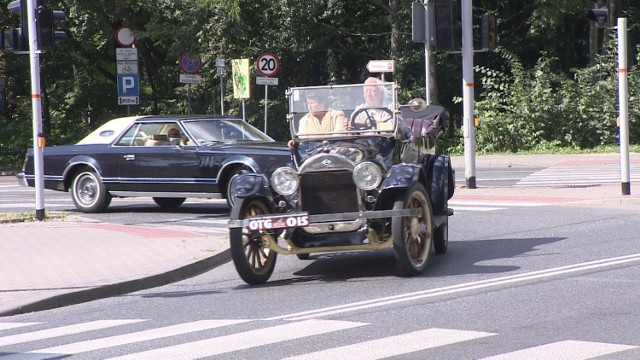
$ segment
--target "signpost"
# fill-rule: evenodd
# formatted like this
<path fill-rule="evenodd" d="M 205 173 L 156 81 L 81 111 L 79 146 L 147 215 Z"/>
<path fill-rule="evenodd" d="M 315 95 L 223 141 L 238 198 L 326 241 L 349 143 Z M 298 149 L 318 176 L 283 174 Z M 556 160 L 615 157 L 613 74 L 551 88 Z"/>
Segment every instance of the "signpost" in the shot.
<path fill-rule="evenodd" d="M 267 133 L 268 93 L 268 85 L 278 85 L 278 78 L 273 77 L 279 70 L 280 62 L 278 58 L 275 54 L 268 52 L 264 52 L 257 58 L 256 65 L 257 71 L 265 77 L 256 77 L 256 84 L 265 86 L 265 98 L 264 103 L 265 109 L 264 132 Z"/>
<path fill-rule="evenodd" d="M 390 72 L 392 74 L 395 70 L 395 60 L 370 60 L 366 66 L 367 70 L 372 73 L 382 73 L 381 78 L 384 82 L 384 73 Z"/>
<path fill-rule="evenodd" d="M 202 69 L 203 64 L 201 59 L 199 55 L 195 53 L 190 52 L 186 52 L 180 57 L 179 64 L 180 68 L 184 73 L 179 75 L 179 82 L 182 83 L 188 84 L 188 113 L 192 114 L 191 99 L 191 84 L 198 84 L 202 82 L 202 77 L 196 74 Z"/>
<path fill-rule="evenodd" d="M 220 101 L 221 115 L 224 115 L 224 92 L 223 79 L 223 75 L 225 63 L 225 59 L 223 58 L 216 58 L 216 66 L 218 71 L 220 82 Z"/>
<path fill-rule="evenodd" d="M 135 35 L 131 29 L 123 26 L 117 29 L 115 35 L 116 41 L 120 47 L 116 48 L 117 83 L 118 99 L 118 104 L 127 106 L 127 115 L 130 115 L 130 105 L 139 105 L 139 78 L 137 52 L 137 48 L 133 47 L 136 39 Z"/>

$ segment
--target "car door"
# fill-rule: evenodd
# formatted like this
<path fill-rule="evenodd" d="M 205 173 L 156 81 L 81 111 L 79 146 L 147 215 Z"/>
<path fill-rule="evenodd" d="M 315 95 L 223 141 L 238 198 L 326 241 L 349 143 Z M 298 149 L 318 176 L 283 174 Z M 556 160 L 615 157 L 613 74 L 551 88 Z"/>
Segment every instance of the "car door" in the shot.
<path fill-rule="evenodd" d="M 198 147 L 191 145 L 173 145 L 167 137 L 168 130 L 172 128 L 182 129 L 178 123 L 165 121 L 151 122 L 147 121 L 139 124 L 123 136 L 124 141 L 114 144 L 122 149 L 119 164 L 119 190 L 124 191 L 148 193 L 164 193 L 168 192 L 189 193 L 206 191 L 206 187 L 202 186 L 197 178 L 199 169 L 198 159 L 196 153 Z"/>

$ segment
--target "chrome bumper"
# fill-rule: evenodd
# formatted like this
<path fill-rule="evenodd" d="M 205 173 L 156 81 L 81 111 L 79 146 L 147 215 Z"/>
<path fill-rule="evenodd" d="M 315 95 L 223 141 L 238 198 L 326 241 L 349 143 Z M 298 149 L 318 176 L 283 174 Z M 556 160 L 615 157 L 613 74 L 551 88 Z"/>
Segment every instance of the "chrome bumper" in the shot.
<path fill-rule="evenodd" d="M 17 179 L 18 182 L 21 186 L 28 187 L 28 184 L 24 173 L 22 172 L 20 172 L 15 175 Z"/>

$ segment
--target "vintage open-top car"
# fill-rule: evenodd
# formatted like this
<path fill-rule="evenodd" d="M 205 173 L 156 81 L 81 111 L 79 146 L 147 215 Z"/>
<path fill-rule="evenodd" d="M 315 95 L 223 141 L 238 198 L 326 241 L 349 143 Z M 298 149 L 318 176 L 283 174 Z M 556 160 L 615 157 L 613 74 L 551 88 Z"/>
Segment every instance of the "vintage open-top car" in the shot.
<path fill-rule="evenodd" d="M 388 81 L 373 84 L 341 85 L 290 88 L 287 92 L 290 110 L 288 117 L 292 134 L 291 146 L 294 160 L 290 165 L 278 168 L 269 176 L 262 174 L 242 174 L 232 180 L 231 189 L 237 199 L 231 211 L 230 225 L 230 247 L 234 264 L 241 278 L 249 284 L 265 283 L 272 275 L 278 254 L 295 254 L 303 260 L 312 253 L 393 248 L 401 276 L 408 276 L 423 273 L 431 252 L 444 254 L 448 245 L 448 217 L 453 213 L 447 204 L 454 192 L 454 173 L 448 156 L 435 153 L 434 140 L 443 130 L 445 113 L 440 106 L 425 106 L 422 100 L 413 100 L 407 105 L 399 106 L 396 99 L 397 85 Z M 317 112 L 314 107 L 318 102 L 326 105 Z M 320 125 L 326 121 L 333 121 L 330 126 Z M 314 121 L 308 114 L 313 109 Z"/>

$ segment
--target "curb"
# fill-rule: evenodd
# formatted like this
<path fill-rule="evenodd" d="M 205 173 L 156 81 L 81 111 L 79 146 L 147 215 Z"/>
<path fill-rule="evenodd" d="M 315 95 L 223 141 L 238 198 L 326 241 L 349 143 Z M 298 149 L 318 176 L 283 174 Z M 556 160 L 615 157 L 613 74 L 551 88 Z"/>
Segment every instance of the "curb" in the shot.
<path fill-rule="evenodd" d="M 212 256 L 167 272 L 138 279 L 130 280 L 91 288 L 74 292 L 57 295 L 12 309 L 1 311 L 0 316 L 9 316 L 57 308 L 125 294 L 165 285 L 183 280 L 200 274 L 213 269 L 231 260 L 230 251 L 231 250 L 227 249 Z"/>

